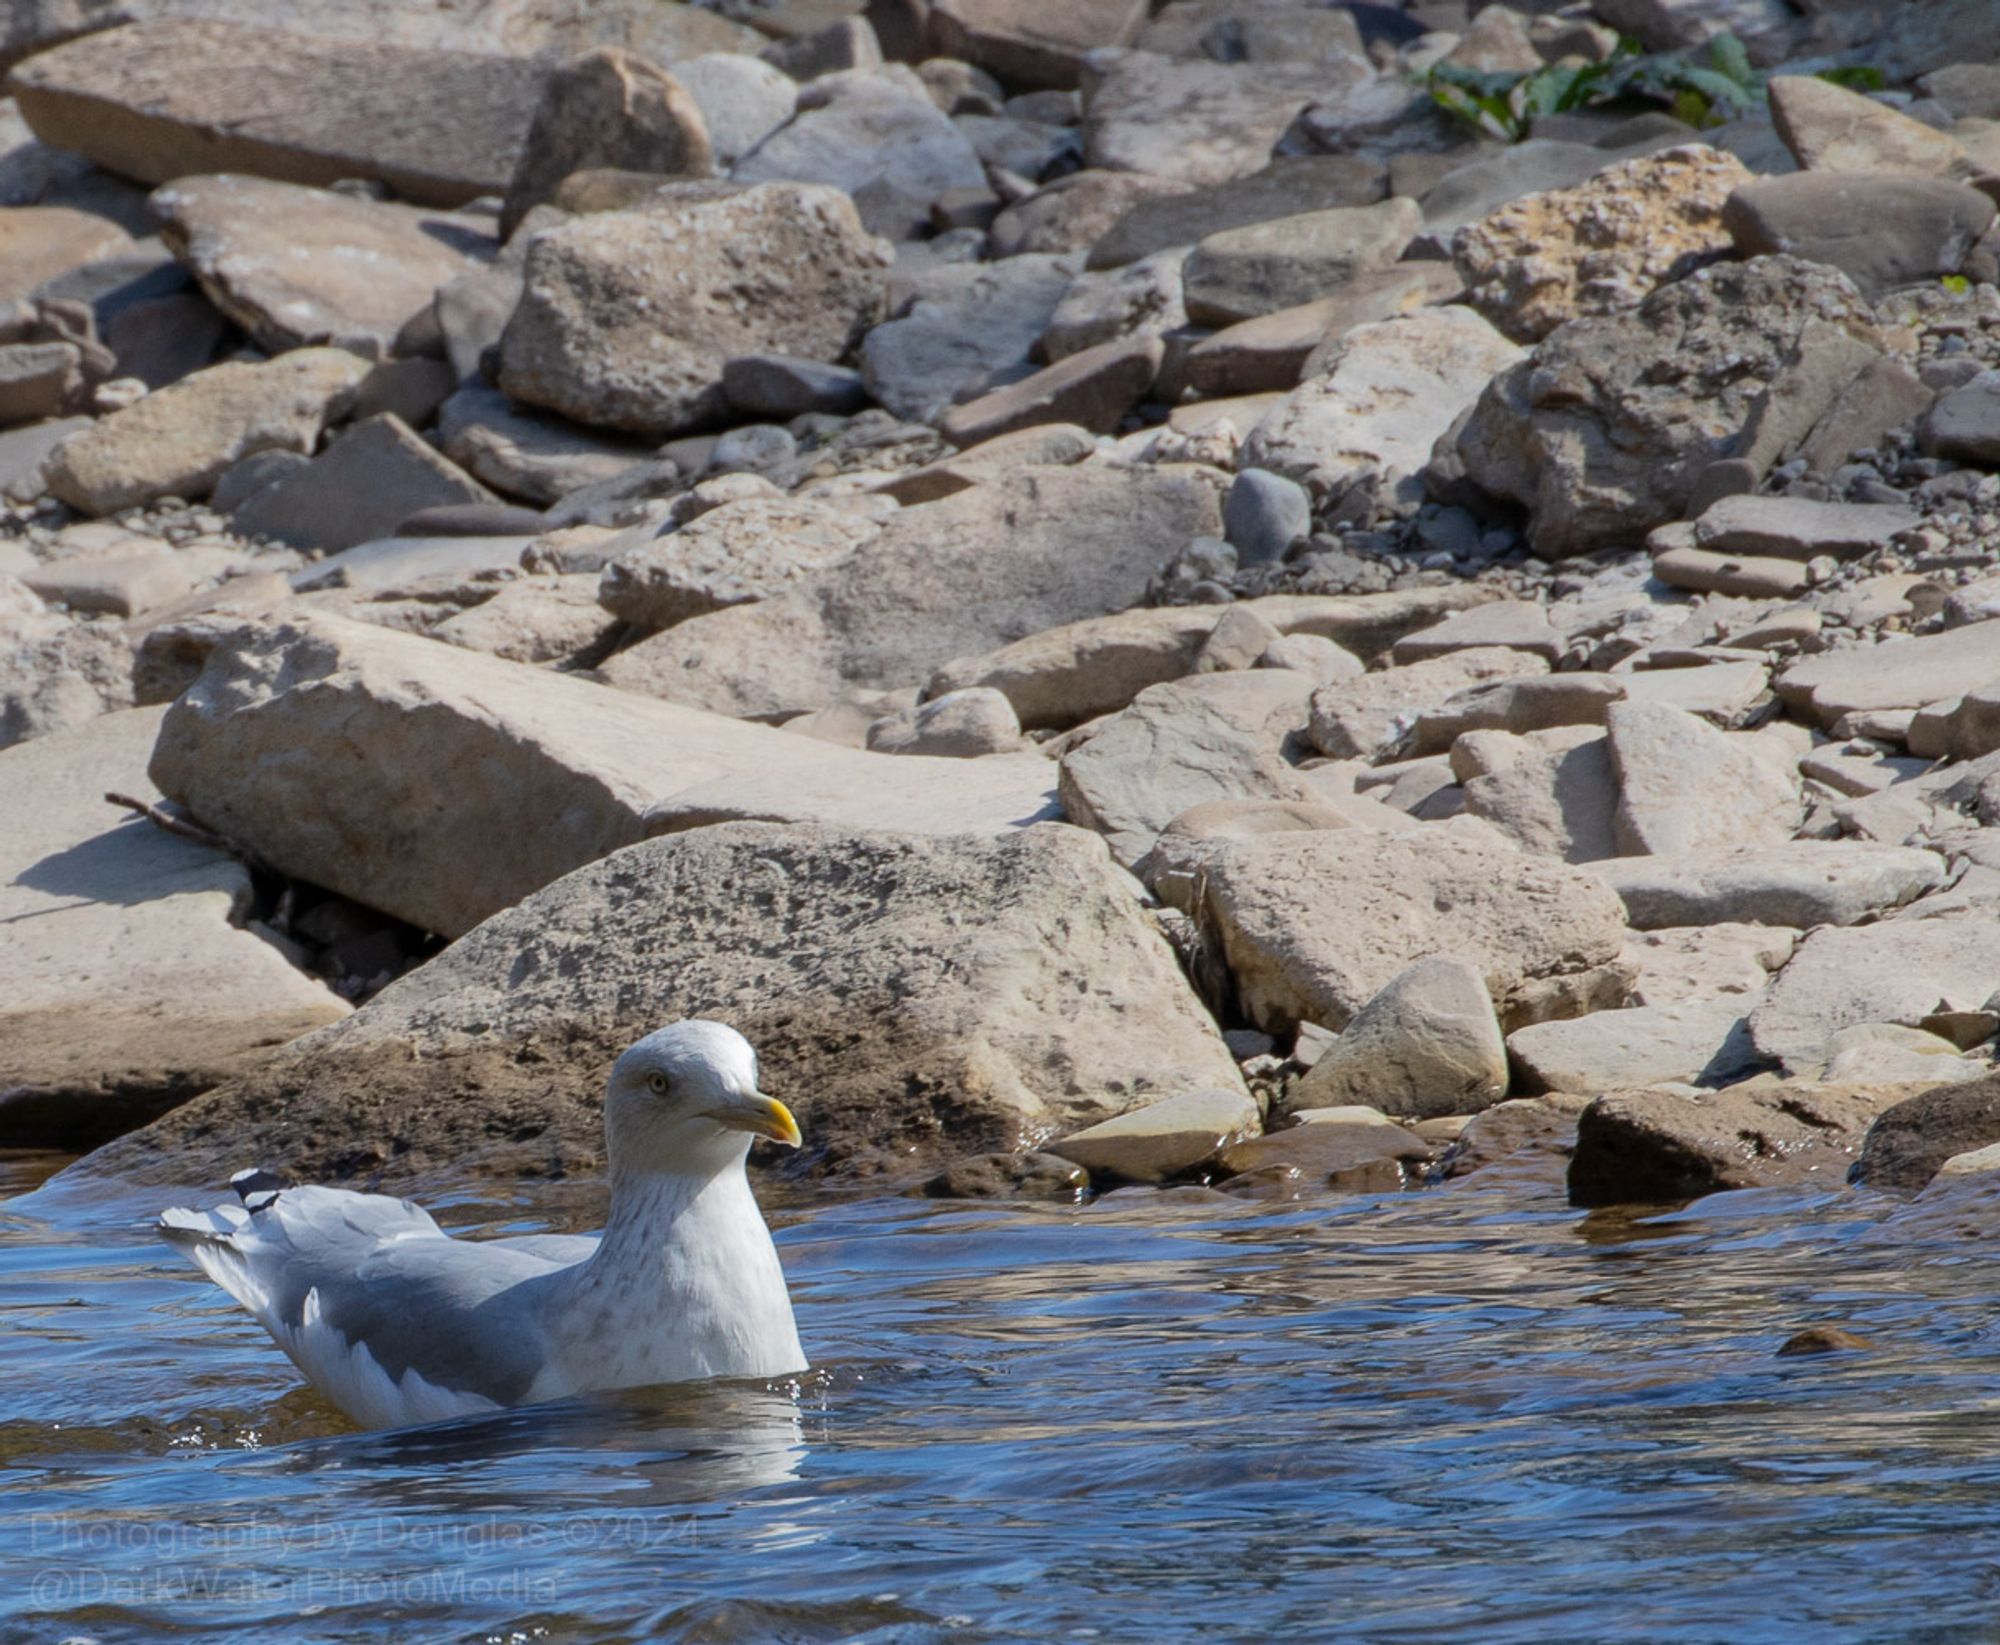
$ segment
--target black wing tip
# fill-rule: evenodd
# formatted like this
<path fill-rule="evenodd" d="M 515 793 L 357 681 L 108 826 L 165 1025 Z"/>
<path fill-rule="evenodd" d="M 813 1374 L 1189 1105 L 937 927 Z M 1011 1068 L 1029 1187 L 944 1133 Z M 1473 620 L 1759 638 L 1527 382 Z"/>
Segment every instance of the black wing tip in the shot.
<path fill-rule="evenodd" d="M 294 1185 L 291 1179 L 282 1173 L 261 1167 L 253 1167 L 236 1172 L 230 1179 L 230 1186 L 244 1205 L 249 1205 L 253 1195 L 272 1195 Z"/>

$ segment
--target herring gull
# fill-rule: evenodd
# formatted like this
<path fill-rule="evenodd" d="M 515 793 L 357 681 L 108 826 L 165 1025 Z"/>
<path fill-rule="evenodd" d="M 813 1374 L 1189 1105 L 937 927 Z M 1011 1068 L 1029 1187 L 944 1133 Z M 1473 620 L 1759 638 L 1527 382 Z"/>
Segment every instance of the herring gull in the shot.
<path fill-rule="evenodd" d="M 689 1019 L 646 1035 L 616 1061 L 606 1090 L 605 1128 L 612 1193 L 607 1225 L 600 1235 L 456 1239 L 408 1200 L 317 1186 L 270 1188 L 270 1176 L 250 1170 L 233 1180 L 244 1204 L 162 1212 L 158 1231 L 249 1311 L 319 1392 L 364 1427 L 394 1427 L 605 1389 L 710 1378 L 783 1376 L 806 1368 L 780 1263 L 744 1170 L 753 1136 L 797 1147 L 801 1135 L 787 1107 L 758 1090 L 756 1054 L 739 1033 L 720 1023 Z"/>

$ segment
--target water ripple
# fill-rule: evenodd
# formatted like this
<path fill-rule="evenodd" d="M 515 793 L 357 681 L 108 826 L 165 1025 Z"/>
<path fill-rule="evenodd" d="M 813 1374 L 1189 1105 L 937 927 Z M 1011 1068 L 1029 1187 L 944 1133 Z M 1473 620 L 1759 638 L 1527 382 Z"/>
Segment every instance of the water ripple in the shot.
<path fill-rule="evenodd" d="M 1722 1195 L 1683 1210 L 1582 1214 L 1551 1198 L 1465 1191 L 1268 1204 L 1202 1194 L 1120 1195 L 1088 1207 L 984 1207 L 883 1199 L 786 1214 L 779 1236 L 817 1371 L 786 1385 L 640 1391 L 387 1434 L 358 1434 L 307 1390 L 259 1330 L 143 1233 L 144 1203 L 29 1192 L 0 1211 L 0 1349 L 10 1373 L 0 1446 L 0 1637 L 232 1641 L 988 1641 L 1181 1637 L 1530 1645 L 1625 1638 L 1680 1645 L 1961 1640 L 1986 1636 L 2000 1585 L 2000 1357 L 1990 1307 L 1996 1191 L 1972 1184 L 1905 1203 L 1835 1193 Z M 1862 1352 L 1782 1358 L 1787 1337 L 1832 1322 L 1869 1340 Z M 515 1232 L 551 1221 L 530 1204 L 463 1204 L 454 1219 Z"/>

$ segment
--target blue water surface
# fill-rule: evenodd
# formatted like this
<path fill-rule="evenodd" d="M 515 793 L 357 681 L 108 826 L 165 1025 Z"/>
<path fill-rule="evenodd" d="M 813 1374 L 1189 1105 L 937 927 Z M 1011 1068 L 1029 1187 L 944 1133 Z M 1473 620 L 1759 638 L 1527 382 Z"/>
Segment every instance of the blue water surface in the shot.
<path fill-rule="evenodd" d="M 793 1384 L 647 1391 L 387 1434 L 359 1434 L 308 1391 L 259 1329 L 144 1230 L 158 1196 L 59 1183 L 0 1205 L 0 1638 L 55 1641 L 641 1641 L 1338 1640 L 1362 1642 L 1949 1642 L 2000 1637 L 2000 1349 L 1993 1322 L 2000 1192 L 1977 1182 L 1904 1203 L 1852 1194 L 1738 1193 L 1655 1215 L 1582 1214 L 1545 1189 L 1473 1187 L 1260 1204 L 1199 1190 L 1118 1194 L 1085 1206 L 987 1206 L 882 1198 L 785 1213 L 778 1235 L 816 1371 Z M 451 1206 L 447 1219 L 510 1233 L 556 1221 L 532 1198 Z M 1775 1352 L 1797 1329 L 1824 1321 L 1862 1335 L 1867 1349 L 1792 1358 Z"/>

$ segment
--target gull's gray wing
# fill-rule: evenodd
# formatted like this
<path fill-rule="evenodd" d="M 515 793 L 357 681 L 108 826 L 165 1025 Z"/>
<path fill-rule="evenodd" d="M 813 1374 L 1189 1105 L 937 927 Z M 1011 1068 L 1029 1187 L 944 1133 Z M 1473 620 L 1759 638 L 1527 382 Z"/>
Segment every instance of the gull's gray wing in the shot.
<path fill-rule="evenodd" d="M 452 1239 L 419 1207 L 390 1197 L 308 1186 L 254 1197 L 250 1208 L 223 1206 L 207 1212 L 169 1211 L 160 1230 L 253 1313 L 324 1393 L 360 1420 L 388 1426 L 519 1402 L 545 1363 L 539 1304 L 549 1280 L 576 1259 L 556 1253 L 584 1243 L 553 1236 L 487 1242 Z"/>

